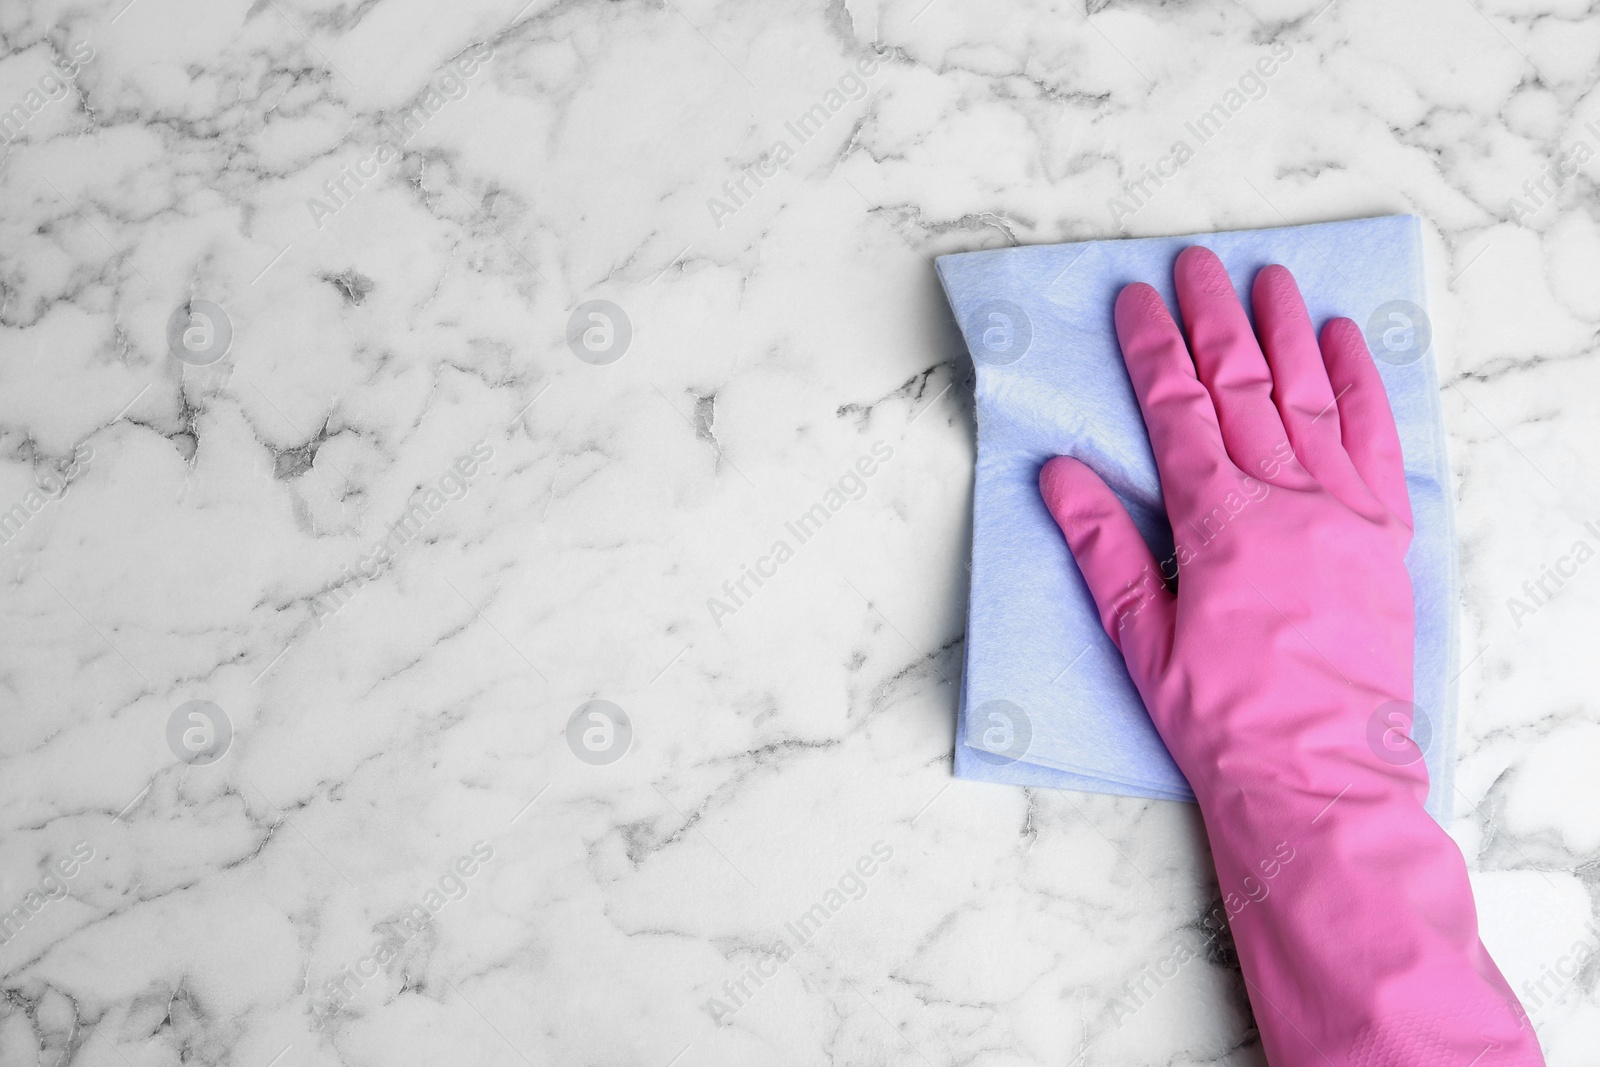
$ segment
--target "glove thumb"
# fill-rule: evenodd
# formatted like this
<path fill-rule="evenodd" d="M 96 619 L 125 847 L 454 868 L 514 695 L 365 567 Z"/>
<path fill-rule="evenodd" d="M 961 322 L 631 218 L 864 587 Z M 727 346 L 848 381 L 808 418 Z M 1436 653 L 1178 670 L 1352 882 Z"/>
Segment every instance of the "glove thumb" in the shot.
<path fill-rule="evenodd" d="M 1167 588 L 1157 562 L 1122 503 L 1095 472 L 1077 459 L 1062 456 L 1049 460 L 1040 471 L 1039 484 L 1044 503 L 1059 526 L 1098 609 L 1105 630 L 1122 653 L 1137 685 L 1156 677 L 1171 651 L 1176 599 Z"/>

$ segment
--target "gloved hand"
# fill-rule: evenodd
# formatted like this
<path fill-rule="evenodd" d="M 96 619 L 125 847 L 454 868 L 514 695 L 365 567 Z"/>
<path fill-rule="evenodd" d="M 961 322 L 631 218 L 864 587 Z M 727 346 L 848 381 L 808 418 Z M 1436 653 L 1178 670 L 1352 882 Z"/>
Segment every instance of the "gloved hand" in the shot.
<path fill-rule="evenodd" d="M 1467 870 L 1455 842 L 1424 812 L 1427 770 L 1409 737 L 1413 672 L 1413 601 L 1403 557 L 1413 532 L 1399 442 L 1380 376 L 1353 321 L 1335 318 L 1317 338 L 1292 275 L 1276 264 L 1259 272 L 1253 288 L 1254 332 L 1218 258 L 1195 246 L 1179 255 L 1174 275 L 1188 343 L 1152 286 L 1129 284 L 1117 298 L 1114 323 L 1148 430 L 1176 543 L 1175 566 L 1157 562 L 1116 496 L 1091 469 L 1060 456 L 1043 467 L 1039 485 L 1157 728 L 1198 797 L 1218 872 L 1234 938 L 1268 1060 L 1274 1067 L 1523 1066 L 1544 1063 L 1527 1016 L 1480 941 Z"/>

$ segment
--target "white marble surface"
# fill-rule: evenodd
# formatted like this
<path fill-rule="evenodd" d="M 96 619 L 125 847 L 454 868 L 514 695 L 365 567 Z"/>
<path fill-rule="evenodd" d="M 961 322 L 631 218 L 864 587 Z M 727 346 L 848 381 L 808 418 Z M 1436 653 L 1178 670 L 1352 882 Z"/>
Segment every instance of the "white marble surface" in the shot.
<path fill-rule="evenodd" d="M 1600 102 L 1594 94 L 1600 15 L 1571 0 L 1247 0 L 1207 5 L 898 3 L 716 4 L 254 0 L 18 2 L 0 8 L 0 108 L 16 104 L 0 161 L 0 509 L 23 507 L 0 551 L 3 641 L 0 909 L 22 908 L 0 950 L 0 1064 L 292 1066 L 346 1064 L 1261 1064 L 1239 977 L 1221 948 L 1159 980 L 1159 961 L 1204 940 L 1198 924 L 1215 891 L 1195 811 L 1182 805 L 951 783 L 948 758 L 962 643 L 972 432 L 967 366 L 928 257 L 1011 242 L 1187 232 L 1411 211 L 1425 218 L 1444 396 L 1459 491 L 1467 646 L 1456 835 L 1474 870 L 1486 938 L 1529 1005 L 1552 1064 L 1592 1064 L 1600 1033 L 1593 944 L 1600 836 L 1594 633 L 1600 565 L 1586 563 L 1529 617 L 1508 606 L 1600 518 L 1596 480 Z M 892 452 L 856 499 L 725 618 L 706 606 L 877 441 Z M 1109 201 L 1277 43 L 1294 54 L 1135 211 Z M 591 366 L 564 343 L 568 313 L 590 299 L 623 307 L 634 333 L 622 360 Z M 590 766 L 568 749 L 567 718 L 588 699 L 615 701 L 634 728 L 623 759 Z M 206 367 L 170 355 L 167 320 L 191 299 L 222 307 L 232 344 Z M 183 763 L 168 745 L 168 721 L 194 699 L 220 707 L 234 734 L 220 760 Z M 818 902 L 839 906 L 788 960 L 786 925 Z M 751 967 L 774 972 L 729 1017 L 710 1010 Z M 838 107 L 803 144 L 786 125 L 839 88 Z"/>

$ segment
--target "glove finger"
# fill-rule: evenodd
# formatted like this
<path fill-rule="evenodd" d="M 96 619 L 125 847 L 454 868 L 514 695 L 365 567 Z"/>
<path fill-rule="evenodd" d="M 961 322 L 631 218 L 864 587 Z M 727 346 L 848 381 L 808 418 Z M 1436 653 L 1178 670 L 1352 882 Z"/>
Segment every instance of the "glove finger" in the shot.
<path fill-rule="evenodd" d="M 1116 299 L 1114 317 L 1121 350 L 1146 423 L 1170 516 L 1175 524 L 1187 518 L 1199 502 L 1215 496 L 1214 488 L 1223 476 L 1235 473 L 1225 450 L 1212 398 L 1197 378 L 1185 341 L 1157 291 L 1145 283 L 1133 283 L 1123 288 Z"/>
<path fill-rule="evenodd" d="M 1281 461 L 1288 438 L 1272 398 L 1273 379 L 1256 336 L 1220 259 L 1208 249 L 1192 245 L 1179 255 L 1173 272 L 1184 326 L 1198 374 L 1214 404 L 1224 444 L 1236 467 L 1259 478 L 1276 454 Z"/>
<path fill-rule="evenodd" d="M 1304 301 L 1290 272 L 1280 265 L 1270 265 L 1256 275 L 1252 299 L 1257 327 L 1273 379 L 1273 394 L 1295 458 L 1319 483 L 1343 503 L 1358 508 L 1373 501 L 1343 447 L 1339 408 Z"/>
<path fill-rule="evenodd" d="M 1133 678 L 1142 690 L 1146 681 L 1157 679 L 1171 652 L 1176 600 L 1163 581 L 1158 564 L 1119 498 L 1091 468 L 1071 457 L 1056 457 L 1042 466 L 1039 481 L 1042 498 L 1062 532 L 1096 604 L 1104 628 L 1123 655 Z"/>
<path fill-rule="evenodd" d="M 1410 531 L 1413 523 L 1398 432 L 1381 376 L 1357 324 L 1347 318 L 1335 318 L 1325 325 L 1321 335 L 1321 348 L 1330 382 L 1337 396 L 1342 445 L 1360 477 L 1376 498 Z"/>

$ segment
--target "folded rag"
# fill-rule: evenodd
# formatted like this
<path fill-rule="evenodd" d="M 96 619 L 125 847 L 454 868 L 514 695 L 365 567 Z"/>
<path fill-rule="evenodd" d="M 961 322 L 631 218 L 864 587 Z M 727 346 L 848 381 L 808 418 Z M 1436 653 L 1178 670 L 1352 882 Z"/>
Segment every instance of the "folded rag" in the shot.
<path fill-rule="evenodd" d="M 1176 315 L 1172 265 L 1182 248 L 1198 243 L 1217 253 L 1246 302 L 1256 272 L 1270 263 L 1283 263 L 1298 280 L 1315 326 L 1342 314 L 1364 325 L 1398 425 L 1416 531 L 1406 559 L 1416 607 L 1414 720 L 1410 732 L 1429 768 L 1429 814 L 1447 826 L 1452 806 L 1457 667 L 1456 560 L 1449 472 L 1426 300 L 1419 222 L 1410 215 L 1283 228 L 1016 248 L 940 256 L 937 270 L 975 363 L 978 433 L 970 597 L 954 771 L 960 778 L 1190 801 L 1194 796 L 1154 728 L 1117 650 L 1105 633 L 1093 600 L 1038 493 L 1038 469 L 1053 455 L 1072 455 L 1091 465 L 1122 498 L 1160 561 L 1174 553 L 1153 457 L 1115 334 L 1111 312 L 1119 289 L 1136 280 L 1155 286 Z M 1059 567 L 1039 568 L 1040 559 L 1059 560 Z"/>

